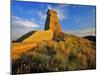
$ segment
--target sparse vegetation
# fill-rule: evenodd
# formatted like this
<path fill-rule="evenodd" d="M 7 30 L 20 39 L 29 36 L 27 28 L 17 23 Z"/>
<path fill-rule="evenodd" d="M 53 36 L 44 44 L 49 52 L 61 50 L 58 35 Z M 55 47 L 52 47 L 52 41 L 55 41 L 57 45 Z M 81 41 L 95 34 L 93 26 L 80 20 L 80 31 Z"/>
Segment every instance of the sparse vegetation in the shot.
<path fill-rule="evenodd" d="M 54 39 L 47 41 L 43 41 L 35 43 L 38 45 L 34 48 L 32 48 L 28 50 L 25 52 L 23 52 L 19 58 L 15 60 L 12 59 L 12 73 L 14 74 L 19 73 L 17 74 L 26 73 L 31 73 L 46 72 L 63 71 L 78 70 L 91 69 L 95 69 L 96 67 L 96 55 L 95 44 L 93 42 L 86 39 L 82 38 L 67 34 L 63 34 L 63 35 L 61 34 L 60 36 L 57 36 L 53 38 Z M 59 37 L 59 40 L 58 38 Z"/>

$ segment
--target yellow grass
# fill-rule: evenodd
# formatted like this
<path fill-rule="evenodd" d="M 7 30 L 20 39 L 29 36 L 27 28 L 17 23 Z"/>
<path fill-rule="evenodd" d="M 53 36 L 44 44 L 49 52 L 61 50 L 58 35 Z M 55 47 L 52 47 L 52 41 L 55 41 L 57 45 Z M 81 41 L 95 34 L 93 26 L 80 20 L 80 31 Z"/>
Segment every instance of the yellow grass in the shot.
<path fill-rule="evenodd" d="M 32 48 L 36 47 L 36 43 L 32 43 L 34 42 L 38 42 L 44 40 L 48 40 L 52 39 L 53 35 L 53 34 L 52 30 L 48 30 L 46 31 L 38 31 L 34 34 L 22 41 L 23 42 L 12 43 L 12 59 L 18 59 L 22 53 L 27 51 L 31 49 Z"/>
<path fill-rule="evenodd" d="M 36 47 L 36 43 L 30 42 L 23 42 L 25 43 L 19 42 L 21 43 L 12 43 L 12 59 L 18 59 L 22 53 L 27 51 L 31 49 L 32 48 Z"/>
<path fill-rule="evenodd" d="M 44 31 L 38 31 L 36 32 L 32 35 L 24 40 L 22 41 L 25 42 L 30 42 L 34 41 L 35 42 L 45 40 L 51 40 L 53 37 L 53 33 L 51 29 Z"/>
<path fill-rule="evenodd" d="M 59 38 L 59 36 L 54 36 L 53 39 L 49 40 L 33 42 L 34 41 L 32 37 L 30 38 L 25 38 L 28 39 L 26 42 L 12 43 L 12 56 L 13 60 L 12 65 L 14 75 L 16 73 L 30 73 L 37 72 L 54 71 L 61 71 L 78 70 L 91 69 L 95 69 L 96 67 L 96 46 L 95 42 L 93 42 L 83 38 L 71 35 L 66 34 L 62 34 Z M 41 36 L 38 38 L 45 37 L 47 38 L 47 35 L 43 36 Z M 31 38 L 32 42 L 28 42 Z"/>

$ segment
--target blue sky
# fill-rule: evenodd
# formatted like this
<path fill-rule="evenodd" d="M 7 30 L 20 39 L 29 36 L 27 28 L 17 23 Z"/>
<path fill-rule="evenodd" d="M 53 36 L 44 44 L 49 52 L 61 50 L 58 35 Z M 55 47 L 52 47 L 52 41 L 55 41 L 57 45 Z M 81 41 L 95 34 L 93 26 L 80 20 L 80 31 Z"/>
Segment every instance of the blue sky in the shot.
<path fill-rule="evenodd" d="M 42 30 L 44 29 L 44 25 L 46 20 L 46 15 L 47 17 L 46 13 L 48 9 L 51 9 L 57 11 L 59 20 L 60 20 L 60 24 L 62 28 L 63 32 L 70 33 L 78 36 L 95 35 L 95 25 L 96 27 L 95 19 L 95 15 L 96 11 L 95 10 L 95 6 L 82 5 L 78 5 L 64 4 L 48 3 L 31 2 L 27 2 L 17 1 L 13 0 L 12 3 L 12 39 L 14 39 L 14 40 L 18 38 L 24 34 L 32 30 Z"/>

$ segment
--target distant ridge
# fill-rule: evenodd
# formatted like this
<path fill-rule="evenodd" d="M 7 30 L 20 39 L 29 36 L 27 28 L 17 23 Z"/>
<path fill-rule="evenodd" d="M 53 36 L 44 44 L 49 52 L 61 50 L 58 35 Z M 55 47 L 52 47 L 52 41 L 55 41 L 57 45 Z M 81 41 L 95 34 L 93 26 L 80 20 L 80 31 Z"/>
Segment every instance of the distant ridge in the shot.
<path fill-rule="evenodd" d="M 91 41 L 96 42 L 96 36 L 94 36 L 90 35 L 92 36 L 86 36 L 82 38 L 85 38 Z"/>
<path fill-rule="evenodd" d="M 17 38 L 16 42 L 21 42 L 25 39 L 29 37 L 37 31 L 31 31 L 27 33 L 22 36 L 18 39 Z"/>

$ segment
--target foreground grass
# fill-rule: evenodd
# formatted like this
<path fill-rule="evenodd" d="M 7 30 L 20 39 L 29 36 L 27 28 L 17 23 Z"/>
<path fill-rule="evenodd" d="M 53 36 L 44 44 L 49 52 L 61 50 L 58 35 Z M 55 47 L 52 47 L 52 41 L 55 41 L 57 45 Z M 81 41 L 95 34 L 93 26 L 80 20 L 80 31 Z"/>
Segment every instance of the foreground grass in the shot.
<path fill-rule="evenodd" d="M 23 52 L 25 52 L 32 48 L 36 47 L 36 43 L 30 42 L 23 42 L 25 43 L 21 42 L 20 43 L 18 42 L 14 43 L 12 43 L 12 59 L 15 60 L 19 58 Z"/>
<path fill-rule="evenodd" d="M 21 58 L 19 58 L 15 60 L 12 59 L 12 73 L 14 74 L 18 73 L 16 74 L 29 73 L 34 73 L 47 72 L 64 71 L 77 70 L 94 69 L 96 68 L 96 58 L 95 43 L 85 39 L 73 36 L 74 35 L 63 35 L 59 36 L 61 35 L 54 37 L 53 39 L 48 41 L 43 41 L 35 43 L 38 45 L 34 48 L 28 49 L 28 51 L 23 52 L 20 57 Z"/>

